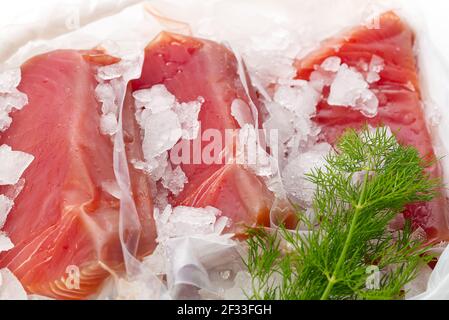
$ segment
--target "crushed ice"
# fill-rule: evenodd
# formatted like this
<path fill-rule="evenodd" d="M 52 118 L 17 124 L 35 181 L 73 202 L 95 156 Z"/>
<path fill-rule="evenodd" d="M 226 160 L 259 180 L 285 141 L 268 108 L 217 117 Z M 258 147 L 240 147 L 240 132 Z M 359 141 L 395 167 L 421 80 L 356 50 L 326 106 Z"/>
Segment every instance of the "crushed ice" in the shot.
<path fill-rule="evenodd" d="M 200 124 L 198 120 L 199 113 L 204 102 L 203 97 L 198 97 L 197 100 L 188 102 L 178 102 L 175 96 L 169 92 L 164 85 L 154 85 L 152 88 L 135 91 L 133 94 L 137 111 L 136 112 L 136 118 L 143 132 L 143 141 L 142 145 L 145 162 L 139 161 L 133 162 L 136 168 L 146 171 L 150 176 L 154 182 L 162 181 L 162 186 L 171 192 L 172 194 L 177 195 L 182 191 L 187 180 L 185 175 L 180 166 L 174 168 L 168 158 L 168 151 L 172 149 L 181 139 L 186 140 L 191 140 L 196 139 L 200 131 Z"/>
<path fill-rule="evenodd" d="M 297 156 L 302 149 L 309 145 L 310 141 L 314 141 L 316 136 L 320 130 L 311 119 L 316 111 L 316 107 L 322 94 L 315 89 L 311 83 L 301 80 L 292 80 L 294 81 L 281 82 L 275 90 L 273 99 L 265 102 L 266 108 L 268 109 L 269 115 L 263 126 L 268 132 L 276 130 L 278 134 L 279 144 L 279 160 L 282 168 L 284 164 L 286 156 L 291 157 Z"/>
<path fill-rule="evenodd" d="M 2 145 L 0 148 L 0 163 L 2 164 L 0 167 L 0 185 L 13 185 L 17 184 L 21 176 L 34 159 L 34 156 L 20 151 L 13 151 L 10 146 L 6 145 Z"/>
<path fill-rule="evenodd" d="M 18 151 L 13 151 L 8 145 L 2 145 L 0 148 L 0 185 L 14 186 L 14 192 L 18 194 L 23 186 L 23 179 L 20 179 L 23 173 L 34 159 L 34 156 Z M 2 229 L 14 204 L 14 200 L 5 195 L 0 194 L 0 230 Z M 10 250 L 15 246 L 8 237 L 7 234 L 0 231 L 0 252 Z M 1 285 L 0 287 L 0 293 L 1 291 Z M 16 194 L 11 196 L 16 196 Z"/>
<path fill-rule="evenodd" d="M 12 200 L 4 195 L 1 195 L 0 193 L 0 230 L 2 229 L 6 221 L 8 215 L 11 210 L 14 203 L 13 200 Z"/>
<path fill-rule="evenodd" d="M 20 69 L 11 69 L 0 73 L 0 132 L 3 132 L 9 128 L 12 122 L 10 115 L 9 115 L 13 109 L 20 110 L 28 103 L 27 95 L 17 90 L 17 86 L 19 85 L 21 78 L 21 73 Z"/>
<path fill-rule="evenodd" d="M 23 287 L 19 281 L 10 270 L 5 268 L 0 270 L 0 300 L 27 300 L 27 296 L 26 292 Z"/>
<path fill-rule="evenodd" d="M 4 233 L 0 232 L 0 253 L 3 252 L 5 252 L 11 250 L 14 246 L 14 245 L 8 236 Z"/>
<path fill-rule="evenodd" d="M 253 171 L 257 175 L 261 177 L 269 177 L 277 173 L 277 159 L 270 155 L 262 145 L 259 139 L 257 130 L 250 124 L 245 124 L 239 131 L 236 159 L 236 163 L 244 165 Z"/>
<path fill-rule="evenodd" d="M 330 93 L 327 100 L 328 104 L 332 106 L 343 107 L 351 107 L 359 111 L 365 116 L 370 118 L 376 116 L 378 111 L 379 102 L 377 97 L 370 88 L 370 84 L 374 83 L 380 80 L 380 73 L 384 68 L 384 62 L 382 58 L 374 54 L 369 63 L 361 62 L 359 69 L 349 66 L 341 61 L 341 58 L 334 56 L 326 58 L 316 69 L 310 76 L 310 83 L 317 91 L 322 91 L 325 86 L 330 86 Z"/>
<path fill-rule="evenodd" d="M 140 54 L 122 57 L 120 62 L 110 65 L 98 68 L 96 77 L 98 84 L 95 90 L 96 97 L 102 106 L 102 115 L 100 119 L 100 129 L 102 134 L 112 136 L 116 134 L 118 129 L 118 123 L 119 103 L 122 102 L 117 100 L 121 93 L 120 91 L 123 83 L 123 79 L 132 79 L 136 78 L 140 75 L 143 56 Z"/>
<path fill-rule="evenodd" d="M 180 288 L 196 291 L 203 289 L 214 291 L 216 279 L 215 275 L 223 270 L 216 270 L 217 266 L 222 266 L 226 267 L 226 263 L 231 264 L 228 266 L 231 270 L 238 256 L 235 241 L 231 239 L 234 234 L 227 234 L 223 232 L 228 223 L 228 217 L 221 217 L 221 211 L 213 207 L 196 208 L 181 206 L 173 208 L 169 205 L 162 211 L 155 209 L 154 216 L 156 222 L 158 247 L 152 254 L 144 259 L 144 265 L 157 274 L 166 274 L 167 286 L 174 297 L 178 296 Z M 217 259 L 221 262 L 217 265 Z"/>
<path fill-rule="evenodd" d="M 352 107 L 358 110 L 367 117 L 374 117 L 377 113 L 379 102 L 375 94 L 369 89 L 369 85 L 361 73 L 345 64 L 342 64 L 339 69 L 334 80 L 331 85 L 328 100 L 329 105 L 336 106 Z"/>
<path fill-rule="evenodd" d="M 313 169 L 322 167 L 325 163 L 325 156 L 328 155 L 331 150 L 331 146 L 326 143 L 320 143 L 313 146 L 306 151 L 301 153 L 300 155 L 288 162 L 288 163 L 282 172 L 282 176 L 285 188 L 290 198 L 298 202 L 306 205 L 310 207 L 316 189 L 315 185 L 306 178 L 306 174 L 309 173 Z"/>
<path fill-rule="evenodd" d="M 254 124 L 254 121 L 252 113 L 250 108 L 246 102 L 240 99 L 234 99 L 231 105 L 231 115 L 234 117 L 241 128 L 245 125 L 248 124 Z"/>

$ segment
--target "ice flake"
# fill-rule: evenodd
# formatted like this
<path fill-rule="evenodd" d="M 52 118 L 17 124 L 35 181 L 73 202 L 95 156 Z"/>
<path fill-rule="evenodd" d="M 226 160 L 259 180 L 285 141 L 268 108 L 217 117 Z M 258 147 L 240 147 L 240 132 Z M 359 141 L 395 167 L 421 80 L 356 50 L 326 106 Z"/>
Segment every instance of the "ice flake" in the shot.
<path fill-rule="evenodd" d="M 252 113 L 250 108 L 248 104 L 244 101 L 240 99 L 234 99 L 231 105 L 231 114 L 235 119 L 241 128 L 246 124 L 250 124 L 254 125 L 254 121 Z"/>
<path fill-rule="evenodd" d="M 18 69 L 11 69 L 0 73 L 0 93 L 12 93 L 16 88 L 19 84 L 21 80 L 21 70 L 17 68 Z"/>
<path fill-rule="evenodd" d="M 136 100 L 136 106 L 139 108 L 144 107 L 150 110 L 153 114 L 165 111 L 171 109 L 175 105 L 176 101 L 176 97 L 168 91 L 164 85 L 155 85 L 149 89 L 145 89 L 139 90 L 134 92 L 133 95 Z"/>
<path fill-rule="evenodd" d="M 368 68 L 368 72 L 366 78 L 366 79 L 368 83 L 372 83 L 376 82 L 380 80 L 380 76 L 379 74 L 384 68 L 384 60 L 380 57 L 376 55 L 373 55 Z"/>
<path fill-rule="evenodd" d="M 118 107 L 115 100 L 116 100 L 116 95 L 112 86 L 110 83 L 101 83 L 96 87 L 95 92 L 98 101 L 103 103 L 102 104 L 102 110 L 103 114 L 113 113 L 116 114 L 118 110 Z"/>
<path fill-rule="evenodd" d="M 161 183 L 154 183 L 153 192 L 152 194 L 154 201 L 155 208 L 157 208 L 161 210 L 169 205 L 168 197 L 169 193 L 169 191 L 162 186 L 158 185 Z"/>
<path fill-rule="evenodd" d="M 20 82 L 20 69 L 15 69 L 13 70 L 8 70 L 0 74 L 0 132 L 3 132 L 9 128 L 12 122 L 12 118 L 8 114 L 14 109 L 19 110 L 23 108 L 28 103 L 28 99 L 27 95 L 15 89 Z"/>
<path fill-rule="evenodd" d="M 123 57 L 118 63 L 98 68 L 97 75 L 98 84 L 95 90 L 97 100 L 102 103 L 102 112 L 103 114 L 100 120 L 100 128 L 103 135 L 114 135 L 118 129 L 118 121 L 117 119 L 119 108 L 117 104 L 117 98 L 121 93 L 129 80 L 137 78 L 140 74 L 143 61 L 143 56 L 141 55 Z"/>
<path fill-rule="evenodd" d="M 144 171 L 148 173 L 155 182 L 161 179 L 165 172 L 168 165 L 168 152 L 164 152 L 160 155 L 149 159 L 145 161 L 141 161 L 131 160 L 132 163 L 136 169 Z"/>
<path fill-rule="evenodd" d="M 237 163 L 245 165 L 253 171 L 257 175 L 266 177 L 271 175 L 276 172 L 276 161 L 262 148 L 257 132 L 253 126 L 249 124 L 245 124 L 239 132 L 237 154 Z"/>
<path fill-rule="evenodd" d="M 141 61 L 143 58 L 140 54 L 135 56 L 131 56 L 123 57 L 120 62 L 110 65 L 99 68 L 97 76 L 99 80 L 107 81 L 120 78 L 126 79 L 128 80 L 138 78 L 141 72 Z"/>
<path fill-rule="evenodd" d="M 5 268 L 0 270 L 0 300 L 27 300 L 27 295 L 22 285 L 19 281 L 10 270 Z"/>
<path fill-rule="evenodd" d="M 2 110 L 6 112 L 10 112 L 13 108 L 20 110 L 28 103 L 28 99 L 27 95 L 21 92 L 16 89 L 12 89 L 10 93 L 6 94 L 0 94 L 0 110 Z"/>
<path fill-rule="evenodd" d="M 285 188 L 287 192 L 294 200 L 299 201 L 310 206 L 315 192 L 315 185 L 311 182 L 307 180 L 305 174 L 310 173 L 311 169 L 321 167 L 325 162 L 324 156 L 325 156 L 331 151 L 331 146 L 326 143 L 321 143 L 312 147 L 307 151 L 302 153 L 297 157 L 288 162 L 288 163 L 282 172 L 282 176 Z"/>
<path fill-rule="evenodd" d="M 178 237 L 187 235 L 204 234 L 214 233 L 215 229 L 214 227 L 217 219 L 217 216 L 221 214 L 221 211 L 217 209 L 212 207 L 200 208 L 194 208 L 181 206 L 175 208 L 170 218 L 170 222 L 174 227 L 174 235 Z"/>
<path fill-rule="evenodd" d="M 369 70 L 373 72 L 380 73 L 384 68 L 385 67 L 384 60 L 380 57 L 376 55 L 373 55 L 371 61 L 370 60 Z"/>
<path fill-rule="evenodd" d="M 316 113 L 316 106 L 320 98 L 320 93 L 314 88 L 312 84 L 302 80 L 297 80 L 294 85 L 287 86 L 283 85 L 278 86 L 274 94 L 274 100 L 264 103 L 270 115 L 268 119 L 264 124 L 264 128 L 269 131 L 276 130 L 279 138 L 279 150 L 280 160 L 283 160 L 284 155 L 293 156 L 297 154 L 300 149 L 308 145 L 310 139 L 313 141 L 319 132 L 319 129 L 310 118 Z"/>
<path fill-rule="evenodd" d="M 215 224 L 217 220 L 217 217 L 221 215 L 221 211 L 213 207 L 197 208 L 182 206 L 180 206 L 173 208 L 170 205 L 165 208 L 163 212 L 159 214 L 159 210 L 155 210 L 154 215 L 158 231 L 158 242 L 161 242 L 170 238 L 197 235 L 203 235 L 215 233 Z"/>
<path fill-rule="evenodd" d="M 164 85 L 156 85 L 148 89 L 139 90 L 133 93 L 137 110 L 135 115 L 137 120 L 143 131 L 143 141 L 142 146 L 145 161 L 134 161 L 134 166 L 139 169 L 146 171 L 150 176 L 157 189 L 164 188 L 168 189 L 172 194 L 177 195 L 182 191 L 187 179 L 180 167 L 172 168 L 171 164 L 168 160 L 168 153 L 176 144 L 180 139 L 189 140 L 195 139 L 198 135 L 200 130 L 200 124 L 197 117 L 205 100 L 201 97 L 194 101 L 179 103 L 174 95 L 171 94 Z M 168 194 L 165 192 L 157 197 L 162 198 Z M 161 199 L 160 203 L 166 202 Z"/>
<path fill-rule="evenodd" d="M 321 68 L 326 71 L 333 72 L 338 72 L 341 64 L 341 58 L 334 56 L 326 58 L 321 65 Z"/>
<path fill-rule="evenodd" d="M 0 132 L 3 132 L 9 128 L 12 122 L 12 118 L 10 117 L 9 116 L 8 112 L 5 111 L 0 109 Z"/>
<path fill-rule="evenodd" d="M 330 93 L 328 100 L 329 105 L 347 107 L 353 107 L 358 110 L 367 117 L 374 117 L 377 113 L 378 106 L 379 102 L 376 96 L 369 88 L 368 83 L 364 80 L 363 75 L 353 69 L 349 68 L 346 64 L 342 64 L 331 86 Z"/>
<path fill-rule="evenodd" d="M 31 163 L 34 159 L 34 156 L 20 151 L 12 151 L 11 147 L 3 144 L 0 148 L 0 185 L 15 185 L 19 180 L 21 176 L 26 169 Z"/>
<path fill-rule="evenodd" d="M 102 134 L 107 135 L 113 135 L 117 132 L 118 128 L 118 122 L 115 114 L 111 113 L 107 113 L 109 114 L 102 115 L 100 119 L 100 129 Z"/>
<path fill-rule="evenodd" d="M 145 132 L 143 144 L 143 151 L 146 160 L 150 160 L 166 151 L 170 150 L 178 141 L 182 136 L 182 129 L 177 114 L 170 110 L 165 110 L 165 111 L 153 114 L 145 120 Z"/>
<path fill-rule="evenodd" d="M 162 211 L 155 209 L 154 214 L 156 225 L 158 246 L 151 256 L 145 258 L 144 264 L 158 274 L 166 274 L 167 286 L 174 298 L 179 297 L 179 289 L 188 289 L 194 287 L 207 290 L 215 290 L 218 286 L 215 275 L 224 270 L 234 271 L 236 263 L 241 265 L 241 258 L 236 249 L 236 243 L 231 239 L 234 234 L 221 234 L 228 223 L 228 217 L 220 217 L 221 211 L 213 207 L 195 208 L 182 206 L 173 208 L 169 205 Z M 196 288 L 192 294 L 198 295 Z"/>
<path fill-rule="evenodd" d="M 199 113 L 204 102 L 204 98 L 200 97 L 195 101 L 193 101 L 186 103 L 176 103 L 174 109 L 174 110 L 178 116 L 182 129 L 182 138 L 188 140 L 192 140 L 197 138 L 200 128 L 200 124 L 198 120 Z"/>
<path fill-rule="evenodd" d="M 315 109 L 320 97 L 320 93 L 315 90 L 308 81 L 302 81 L 298 80 L 298 85 L 294 86 L 279 86 L 276 90 L 273 100 L 286 108 L 298 114 L 305 114 L 308 116 L 315 112 Z"/>
<path fill-rule="evenodd" d="M 14 202 L 10 199 L 4 195 L 0 195 L 0 230 L 2 229 L 6 221 L 8 215 L 13 206 Z"/>
<path fill-rule="evenodd" d="M 6 234 L 2 232 L 0 232 L 0 253 L 8 251 L 15 247 L 14 246 L 14 245 Z"/>
<path fill-rule="evenodd" d="M 180 166 L 178 166 L 173 170 L 170 165 L 169 165 L 162 178 L 162 185 L 167 189 L 174 195 L 176 196 L 184 189 L 184 185 L 188 182 L 187 178 Z"/>

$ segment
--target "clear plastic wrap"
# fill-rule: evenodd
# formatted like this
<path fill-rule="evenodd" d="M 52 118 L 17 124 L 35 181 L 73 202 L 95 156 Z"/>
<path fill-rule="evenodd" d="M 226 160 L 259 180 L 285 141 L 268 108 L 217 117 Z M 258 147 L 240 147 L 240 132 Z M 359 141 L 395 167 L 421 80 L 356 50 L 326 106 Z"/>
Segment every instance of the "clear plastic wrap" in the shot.
<path fill-rule="evenodd" d="M 306 54 L 323 40 L 346 28 L 363 23 L 385 10 L 396 9 L 417 31 L 417 53 L 421 71 L 425 110 L 434 139 L 437 154 L 442 156 L 448 154 L 449 146 L 447 139 L 449 127 L 449 98 L 445 83 L 449 82 L 448 56 L 449 46 L 442 39 L 441 34 L 429 31 L 425 21 L 416 17 L 425 12 L 425 17 L 433 17 L 445 1 L 435 1 L 433 8 L 422 11 L 423 1 L 399 1 L 347 0 L 341 1 L 321 0 L 285 1 L 281 4 L 273 0 L 254 1 L 218 0 L 211 1 L 187 0 L 157 0 L 135 5 L 138 1 L 79 1 L 68 6 L 74 10 L 60 11 L 61 0 L 18 25 L 4 26 L 0 38 L 0 70 L 19 66 L 30 57 L 51 50 L 65 48 L 76 49 L 105 48 L 109 54 L 121 57 L 142 53 L 144 47 L 163 29 L 207 38 L 228 44 L 245 62 L 254 83 L 262 93 L 269 88 L 269 84 L 281 79 L 290 79 L 295 73 L 291 63 L 295 58 Z M 216 219 L 208 233 L 173 234 L 165 238 L 159 238 L 159 246 L 153 254 L 140 262 L 136 257 L 138 237 L 124 237 L 124 229 L 138 236 L 141 228 L 131 191 L 129 171 L 122 126 L 122 111 L 129 80 L 137 78 L 140 74 L 129 74 L 116 82 L 119 105 L 118 129 L 114 137 L 114 169 L 120 196 L 120 237 L 126 265 L 126 275 L 113 273 L 97 298 L 183 298 L 226 297 L 226 290 L 233 287 L 236 275 L 244 269 L 241 258 L 244 247 L 231 239 L 231 235 L 223 235 L 223 220 Z M 426 293 L 416 296 L 416 299 L 434 298 L 447 299 L 449 248 L 442 255 L 430 278 Z M 280 201 L 272 212 L 272 228 L 276 226 L 286 206 Z M 171 210 L 159 224 L 159 236 L 166 225 L 170 223 Z M 445 181 L 449 181 L 449 157 L 442 158 L 445 175 Z M 277 177 L 270 182 L 282 192 L 282 181 Z M 159 212 L 155 212 L 156 220 L 163 218 Z M 253 107 L 253 119 L 259 118 Z M 168 278 L 166 283 L 161 281 L 163 274 Z M 433 31 L 442 25 L 432 25 Z M 44 26 L 40 21 L 49 21 Z"/>

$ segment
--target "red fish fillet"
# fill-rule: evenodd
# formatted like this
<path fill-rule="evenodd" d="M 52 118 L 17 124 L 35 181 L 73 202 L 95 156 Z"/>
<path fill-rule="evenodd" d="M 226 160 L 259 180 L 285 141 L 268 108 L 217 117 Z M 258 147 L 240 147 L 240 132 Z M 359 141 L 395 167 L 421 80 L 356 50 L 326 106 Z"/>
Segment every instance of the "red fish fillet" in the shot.
<path fill-rule="evenodd" d="M 389 12 L 382 15 L 379 20 L 379 28 L 358 27 L 341 38 L 329 40 L 322 48 L 297 62 L 297 75 L 299 79 L 309 80 L 312 72 L 327 58 L 333 56 L 340 57 L 343 63 L 362 71 L 360 66 L 364 63 L 369 64 L 374 54 L 384 60 L 384 67 L 380 74 L 380 80 L 370 85 L 370 89 L 375 93 L 379 101 L 379 107 L 377 116 L 373 118 L 364 117 L 359 111 L 350 108 L 330 106 L 326 101 L 330 90 L 325 88 L 323 96 L 317 108 L 316 115 L 314 119 L 322 128 L 322 139 L 333 144 L 347 127 L 360 128 L 367 123 L 373 126 L 386 125 L 390 127 L 401 143 L 415 146 L 424 157 L 435 157 L 431 137 L 426 124 L 422 107 L 416 61 L 413 51 L 414 35 L 410 28 L 394 13 Z M 449 230 L 446 198 L 442 194 L 432 202 L 409 205 L 403 215 L 411 218 L 416 227 L 421 227 L 426 231 L 429 241 L 449 240 Z M 431 176 L 436 177 L 441 175 L 441 168 L 436 164 L 430 171 Z"/>
<path fill-rule="evenodd" d="M 28 292 L 56 298 L 75 299 L 84 298 L 94 293 L 108 274 L 105 268 L 120 269 L 124 264 L 118 229 L 120 202 L 104 190 L 104 184 L 115 181 L 113 166 L 113 146 L 110 137 L 101 134 L 99 129 L 101 108 L 95 97 L 96 80 L 95 64 L 117 62 L 97 52 L 83 52 L 63 50 L 48 53 L 32 58 L 22 66 L 22 79 L 18 89 L 28 95 L 29 103 L 23 110 L 14 112 L 12 125 L 0 138 L 0 144 L 8 144 L 14 149 L 34 155 L 35 159 L 24 173 L 25 185 L 8 217 L 4 230 L 15 245 L 13 249 L 0 255 L 0 267 L 7 267 L 16 275 Z M 150 253 L 154 246 L 155 229 L 152 219 L 152 203 L 146 178 L 129 166 L 133 192 L 142 227 L 140 253 Z M 127 155 L 133 158 L 141 158 L 141 145 L 139 129 L 134 119 L 133 101 L 128 100 L 124 108 L 124 125 L 127 137 Z M 80 271 L 79 288 L 67 272 L 76 277 L 76 270 Z"/>
<path fill-rule="evenodd" d="M 233 53 L 223 46 L 214 42 L 200 39 L 163 32 L 145 48 L 145 59 L 141 78 L 132 83 L 134 90 L 149 88 L 157 84 L 163 84 L 181 102 L 187 102 L 195 100 L 199 97 L 203 97 L 204 101 L 199 116 L 201 127 L 200 137 L 206 129 L 217 129 L 221 132 L 223 147 L 225 143 L 225 129 L 240 129 L 237 122 L 231 114 L 231 105 L 234 99 L 241 99 L 248 104 L 249 100 L 238 74 L 238 63 Z M 188 179 L 183 191 L 177 196 L 170 199 L 172 204 L 198 207 L 213 206 L 218 208 L 235 223 L 252 225 L 256 223 L 269 224 L 269 213 L 274 196 L 268 190 L 262 180 L 241 165 L 228 163 L 218 164 L 193 164 L 193 156 L 191 152 L 191 163 L 181 165 Z"/>

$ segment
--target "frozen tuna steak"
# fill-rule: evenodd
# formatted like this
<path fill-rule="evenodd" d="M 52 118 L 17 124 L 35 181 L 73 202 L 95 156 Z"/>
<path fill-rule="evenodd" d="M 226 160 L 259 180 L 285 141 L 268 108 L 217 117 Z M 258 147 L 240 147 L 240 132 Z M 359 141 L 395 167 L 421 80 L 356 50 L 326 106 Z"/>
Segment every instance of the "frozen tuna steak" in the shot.
<path fill-rule="evenodd" d="M 8 268 L 16 275 L 28 292 L 56 298 L 75 299 L 84 298 L 92 294 L 109 274 L 107 268 L 118 270 L 124 266 L 118 227 L 120 201 L 107 189 L 115 180 L 113 165 L 113 146 L 110 137 L 100 134 L 101 107 L 95 98 L 96 78 L 96 63 L 108 64 L 114 62 L 96 52 L 82 52 L 65 50 L 52 52 L 32 58 L 22 66 L 22 79 L 18 89 L 28 95 L 29 103 L 27 107 L 12 114 L 13 121 L 11 127 L 0 136 L 0 144 L 7 144 L 13 148 L 33 155 L 35 159 L 23 174 L 25 185 L 17 198 L 3 229 L 15 245 L 13 249 L 0 255 L 0 268 Z M 129 167 L 135 201 L 141 219 L 142 233 L 136 234 L 141 240 L 140 254 L 150 253 L 154 245 L 155 230 L 152 218 L 152 203 L 146 178 Z M 140 130 L 135 121 L 132 101 L 126 101 L 124 109 L 124 129 L 126 133 L 128 157 L 141 158 Z M 0 187 L 0 193 L 6 193 L 5 187 Z"/>
<path fill-rule="evenodd" d="M 226 161 L 209 162 L 202 156 L 208 141 L 200 141 L 205 137 L 204 133 L 211 129 L 219 134 L 217 140 L 221 140 L 221 147 L 226 145 L 225 130 L 239 130 L 240 126 L 232 114 L 231 107 L 236 98 L 246 103 L 247 112 L 251 114 L 249 99 L 238 73 L 238 62 L 232 52 L 222 45 L 211 41 L 163 32 L 146 47 L 142 77 L 132 83 L 134 90 L 139 90 L 163 84 L 181 103 L 187 103 L 201 98 L 203 102 L 198 116 L 201 126 L 198 138 L 189 145 L 191 151 L 187 161 L 183 161 L 181 167 L 187 178 L 188 182 L 177 196 L 172 195 L 170 200 L 173 205 L 200 207 L 212 206 L 217 208 L 234 223 L 233 231 L 239 225 L 253 225 L 257 223 L 267 224 L 269 220 L 269 213 L 273 197 L 261 179 L 242 165 Z M 200 147 L 195 149 L 194 144 L 200 142 Z M 223 148 L 213 156 L 217 156 Z"/>
<path fill-rule="evenodd" d="M 322 139 L 333 144 L 347 127 L 359 128 L 367 123 L 374 127 L 383 124 L 389 126 L 402 143 L 415 146 L 420 152 L 422 157 L 435 157 L 431 137 L 427 127 L 422 108 L 416 61 L 413 51 L 414 35 L 410 28 L 394 13 L 390 12 L 384 14 L 371 25 L 354 29 L 344 37 L 330 40 L 320 49 L 297 62 L 297 78 L 311 81 L 324 94 L 318 105 L 314 121 L 320 125 L 322 130 Z M 403 214 L 411 218 L 415 227 L 421 227 L 426 231 L 429 241 L 449 240 L 447 205 L 445 196 L 441 195 L 432 202 L 410 205 Z M 441 168 L 436 164 L 430 171 L 431 176 L 436 177 L 441 175 Z"/>

